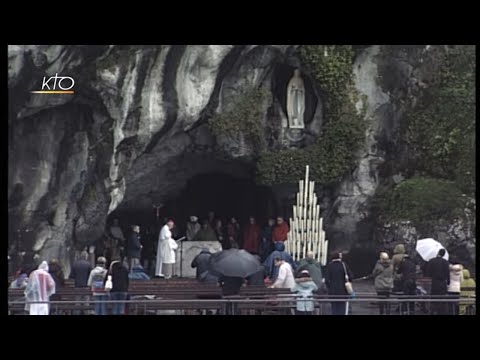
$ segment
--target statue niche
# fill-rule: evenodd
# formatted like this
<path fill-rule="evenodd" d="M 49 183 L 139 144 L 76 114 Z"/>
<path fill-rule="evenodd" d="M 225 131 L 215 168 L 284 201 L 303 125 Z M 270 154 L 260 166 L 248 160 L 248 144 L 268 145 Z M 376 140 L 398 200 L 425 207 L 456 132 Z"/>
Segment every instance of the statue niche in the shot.
<path fill-rule="evenodd" d="M 305 89 L 303 80 L 300 75 L 300 71 L 297 69 L 295 69 L 293 77 L 289 81 L 287 89 L 287 113 L 288 117 L 289 127 L 295 129 L 304 129 L 305 95 Z"/>

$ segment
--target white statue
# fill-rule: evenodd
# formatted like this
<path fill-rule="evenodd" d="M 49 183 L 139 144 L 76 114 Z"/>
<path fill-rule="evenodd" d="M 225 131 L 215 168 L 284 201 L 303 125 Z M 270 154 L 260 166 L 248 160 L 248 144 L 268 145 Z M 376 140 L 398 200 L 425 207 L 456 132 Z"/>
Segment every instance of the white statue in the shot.
<path fill-rule="evenodd" d="M 305 95 L 305 89 L 303 80 L 300 76 L 300 71 L 295 68 L 294 75 L 289 82 L 287 89 L 287 112 L 289 123 L 290 128 L 294 128 L 303 129 L 304 127 Z"/>

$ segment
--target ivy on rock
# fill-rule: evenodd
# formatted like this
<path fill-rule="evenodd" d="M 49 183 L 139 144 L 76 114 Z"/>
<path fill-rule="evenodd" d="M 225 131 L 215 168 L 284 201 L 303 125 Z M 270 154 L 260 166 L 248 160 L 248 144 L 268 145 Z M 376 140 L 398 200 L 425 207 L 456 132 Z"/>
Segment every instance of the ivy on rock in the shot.
<path fill-rule="evenodd" d="M 438 54 L 442 63 L 439 73 L 431 87 L 426 90 L 421 99 L 419 105 L 407 115 L 407 127 L 404 135 L 404 139 L 411 149 L 410 154 L 418 172 L 431 176 L 455 181 L 462 190 L 470 194 L 474 194 L 475 188 L 475 56 L 475 46 L 462 46 L 451 49 L 446 53 Z"/>
<path fill-rule="evenodd" d="M 338 181 L 354 166 L 355 155 L 362 145 L 365 137 L 366 122 L 364 120 L 364 114 L 357 111 L 355 105 L 359 98 L 353 84 L 353 62 L 354 52 L 351 45 L 304 45 L 299 48 L 299 57 L 314 79 L 325 98 L 325 116 L 326 122 L 319 137 L 315 143 L 303 149 L 296 149 L 276 151 L 269 151 L 262 153 L 257 164 L 257 182 L 267 185 L 296 182 L 303 176 L 305 165 L 310 164 L 311 178 L 320 183 L 330 183 Z"/>
<path fill-rule="evenodd" d="M 463 218 L 465 214 L 464 210 L 469 206 L 467 199 L 475 196 L 475 65 L 475 46 L 456 46 L 439 48 L 429 55 L 436 66 L 434 79 L 423 92 L 416 106 L 407 113 L 404 121 L 403 140 L 408 147 L 408 159 L 409 169 L 415 176 L 400 183 L 393 188 L 377 192 L 372 202 L 374 213 L 379 220 L 390 221 L 411 220 L 417 227 L 428 227 L 430 223 L 441 220 L 451 221 L 457 217 Z"/>
<path fill-rule="evenodd" d="M 229 110 L 214 115 L 209 121 L 209 126 L 213 134 L 218 138 L 226 138 L 230 140 L 240 142 L 242 137 L 251 144 L 254 149 L 258 151 L 264 147 L 265 141 L 265 135 L 263 129 L 262 123 L 264 111 L 263 110 L 263 105 L 268 95 L 268 91 L 262 87 L 260 88 L 252 89 L 240 96 Z"/>

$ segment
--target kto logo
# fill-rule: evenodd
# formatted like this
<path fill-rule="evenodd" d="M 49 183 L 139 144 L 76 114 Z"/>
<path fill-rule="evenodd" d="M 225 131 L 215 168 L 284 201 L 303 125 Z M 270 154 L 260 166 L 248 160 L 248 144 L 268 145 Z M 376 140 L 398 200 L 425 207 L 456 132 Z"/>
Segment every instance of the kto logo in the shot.
<path fill-rule="evenodd" d="M 70 77 L 66 77 L 58 76 L 58 72 L 56 74 L 48 79 L 44 76 L 41 90 L 31 91 L 31 93 L 50 94 L 74 94 L 73 88 L 75 84 L 74 78 Z"/>

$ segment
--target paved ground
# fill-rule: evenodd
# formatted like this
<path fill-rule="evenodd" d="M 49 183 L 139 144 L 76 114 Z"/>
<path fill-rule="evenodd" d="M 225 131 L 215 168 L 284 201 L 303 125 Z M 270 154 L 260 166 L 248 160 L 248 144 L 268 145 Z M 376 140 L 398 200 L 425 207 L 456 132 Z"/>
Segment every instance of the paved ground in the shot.
<path fill-rule="evenodd" d="M 350 303 L 351 309 L 351 315 L 379 315 L 379 309 L 378 305 L 369 302 L 355 303 Z M 373 283 L 373 280 L 360 280 L 353 282 L 353 286 L 356 293 L 369 293 L 376 294 Z"/>

